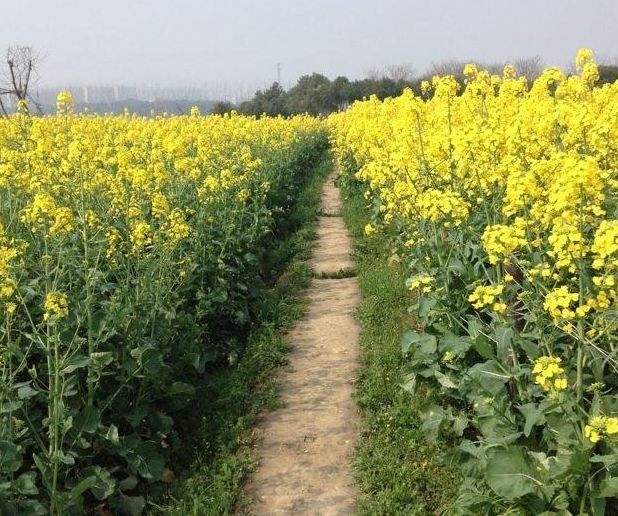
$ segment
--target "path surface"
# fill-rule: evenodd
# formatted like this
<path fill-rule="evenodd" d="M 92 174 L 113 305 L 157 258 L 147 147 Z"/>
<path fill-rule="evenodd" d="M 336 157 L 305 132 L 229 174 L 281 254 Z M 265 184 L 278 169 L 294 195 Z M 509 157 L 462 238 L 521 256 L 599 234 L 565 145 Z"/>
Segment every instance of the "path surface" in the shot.
<path fill-rule="evenodd" d="M 262 415 L 257 426 L 259 438 L 257 448 L 260 461 L 246 488 L 254 503 L 248 515 L 354 515 L 357 491 L 354 485 L 350 457 L 357 435 L 358 415 L 352 396 L 357 369 L 359 328 L 353 315 L 361 298 L 356 278 L 340 279 L 313 279 L 307 293 L 309 304 L 307 313 L 286 336 L 291 348 L 288 366 L 282 369 L 279 379 L 282 408 Z M 319 218 L 314 253 L 310 263 L 316 275 L 330 275 L 352 266 L 350 239 L 340 215 L 341 201 L 332 174 L 326 182 L 322 196 L 322 211 L 325 216 Z"/>

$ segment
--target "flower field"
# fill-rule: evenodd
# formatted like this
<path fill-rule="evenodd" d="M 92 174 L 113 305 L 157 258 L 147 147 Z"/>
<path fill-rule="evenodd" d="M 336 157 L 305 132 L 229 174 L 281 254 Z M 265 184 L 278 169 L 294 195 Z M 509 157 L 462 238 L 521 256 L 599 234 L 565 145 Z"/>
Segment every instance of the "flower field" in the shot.
<path fill-rule="evenodd" d="M 419 381 L 435 386 L 440 395 L 423 413 L 423 428 L 430 439 L 448 435 L 459 444 L 450 459 L 460 465 L 465 479 L 455 504 L 456 512 L 468 514 L 606 514 L 618 499 L 618 337 L 616 301 L 618 297 L 618 83 L 597 87 L 598 72 L 591 51 L 584 49 L 577 54 L 577 74 L 568 76 L 557 68 L 549 68 L 531 85 L 508 65 L 500 78 L 468 64 L 463 85 L 450 76 L 423 83 L 420 97 L 408 90 L 400 97 L 379 101 L 372 97 L 330 117 L 331 140 L 346 182 L 360 181 L 376 216 L 365 232 L 383 231 L 389 234 L 394 255 L 407 267 L 410 307 L 417 323 L 401 339 L 406 362 L 404 387 L 413 393 Z"/>
<path fill-rule="evenodd" d="M 191 405 L 195 379 L 211 368 L 235 360 L 238 342 L 251 323 L 251 306 L 263 287 L 261 260 L 309 172 L 325 149 L 326 133 L 322 122 L 308 117 L 258 119 L 234 115 L 202 117 L 196 110 L 187 116 L 154 117 L 74 115 L 70 95 L 60 94 L 56 116 L 32 117 L 20 114 L 0 120 L 0 514 L 74 514 L 103 502 L 117 513 L 139 514 L 145 505 L 140 486 L 169 477 L 168 461 L 182 443 L 173 418 Z"/>

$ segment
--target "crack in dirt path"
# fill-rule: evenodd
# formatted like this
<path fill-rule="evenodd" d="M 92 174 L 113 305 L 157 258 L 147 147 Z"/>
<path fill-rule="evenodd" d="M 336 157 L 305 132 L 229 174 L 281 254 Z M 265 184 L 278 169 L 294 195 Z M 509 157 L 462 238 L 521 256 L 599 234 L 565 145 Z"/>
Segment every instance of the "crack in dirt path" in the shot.
<path fill-rule="evenodd" d="M 339 279 L 313 279 L 307 293 L 309 304 L 307 313 L 285 337 L 292 349 L 288 356 L 289 363 L 279 374 L 281 408 L 261 415 L 257 424 L 259 465 L 248 481 L 245 491 L 255 500 L 247 515 L 354 515 L 358 493 L 354 484 L 351 457 L 358 430 L 358 413 L 352 398 L 359 356 L 358 339 L 360 330 L 354 316 L 360 297 L 357 278 Z M 351 255 L 351 241 L 340 215 L 341 201 L 333 171 L 325 184 L 322 196 L 322 211 L 326 216 L 319 218 L 316 243 L 310 264 L 317 274 L 333 274 L 353 266 Z"/>

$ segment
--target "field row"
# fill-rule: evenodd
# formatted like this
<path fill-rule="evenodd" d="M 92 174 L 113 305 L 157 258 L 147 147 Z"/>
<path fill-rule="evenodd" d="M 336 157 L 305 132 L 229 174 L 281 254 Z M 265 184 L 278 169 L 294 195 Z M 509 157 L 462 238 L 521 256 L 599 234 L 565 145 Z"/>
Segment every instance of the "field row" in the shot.
<path fill-rule="evenodd" d="M 169 460 L 183 444 L 176 418 L 187 412 L 199 378 L 210 370 L 235 363 L 251 325 L 254 308 L 272 272 L 263 269 L 266 252 L 285 230 L 286 216 L 327 145 L 323 123 L 308 117 L 258 120 L 239 116 L 188 116 L 155 118 L 73 115 L 70 95 L 59 95 L 58 115 L 40 118 L 18 115 L 0 121 L 0 481 L 0 511 L 4 514 L 71 514 L 99 504 L 118 513 L 139 514 L 144 506 L 144 488 L 148 483 L 174 478 Z"/>
<path fill-rule="evenodd" d="M 452 460 L 460 465 L 465 479 L 455 506 L 463 513 L 602 514 L 618 492 L 617 318 L 618 222 L 618 84 L 595 87 L 598 73 L 591 51 L 581 50 L 577 57 L 579 75 L 568 77 L 556 68 L 547 69 L 531 86 L 508 65 L 500 78 L 468 64 L 463 85 L 451 77 L 437 77 L 423 84 L 422 97 L 406 91 L 401 97 L 380 101 L 372 97 L 329 119 L 332 142 L 347 184 L 362 183 L 375 218 L 364 232 L 385 231 L 398 260 L 406 268 L 411 310 L 417 321 L 402 338 L 405 388 L 414 393 L 420 384 L 432 386 L 438 394 L 422 411 L 423 428 L 429 440 L 448 436 L 459 443 Z"/>

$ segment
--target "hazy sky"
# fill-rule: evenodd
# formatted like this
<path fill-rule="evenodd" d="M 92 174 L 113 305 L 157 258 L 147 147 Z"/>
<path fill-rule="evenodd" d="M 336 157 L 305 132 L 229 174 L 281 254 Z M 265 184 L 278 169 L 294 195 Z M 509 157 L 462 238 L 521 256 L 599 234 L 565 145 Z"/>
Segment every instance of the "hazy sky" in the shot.
<path fill-rule="evenodd" d="M 41 72 L 41 84 L 83 84 L 104 83 L 180 85 L 210 82 L 264 84 L 276 79 L 276 63 L 281 62 L 283 83 L 288 85 L 300 75 L 316 71 L 331 76 L 363 77 L 370 68 L 396 64 L 410 64 L 420 72 L 435 60 L 474 58 L 489 61 L 540 54 L 547 64 L 565 65 L 582 45 L 593 48 L 598 55 L 618 58 L 618 0 L 227 0 L 20 0 L 12 2 L 2 0 L 0 29 L 0 50 L 11 44 L 31 45 L 46 55 Z"/>

